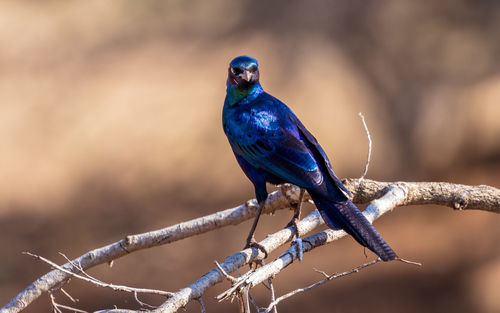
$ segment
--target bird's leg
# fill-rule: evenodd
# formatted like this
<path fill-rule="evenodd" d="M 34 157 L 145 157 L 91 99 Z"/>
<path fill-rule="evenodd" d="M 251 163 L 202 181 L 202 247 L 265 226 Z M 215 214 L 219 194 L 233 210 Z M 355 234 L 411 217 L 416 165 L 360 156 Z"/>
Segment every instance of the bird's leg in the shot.
<path fill-rule="evenodd" d="M 301 188 L 300 189 L 299 198 L 298 203 L 294 205 L 294 214 L 292 218 L 288 224 L 285 226 L 288 227 L 293 226 L 295 233 L 296 238 L 299 238 L 300 236 L 299 230 L 297 224 L 300 218 L 301 212 L 301 208 L 305 191 L 305 189 Z"/>
<path fill-rule="evenodd" d="M 292 241 L 292 245 L 296 245 L 296 250 L 299 261 L 302 261 L 302 253 L 303 249 L 302 244 L 302 240 L 300 237 L 300 233 L 297 224 L 300 218 L 302 204 L 305 191 L 305 189 L 301 188 L 300 187 L 300 191 L 298 203 L 294 205 L 294 214 L 291 220 L 287 225 L 286 227 L 293 227 L 294 231 L 294 237 L 295 237 Z"/>
<path fill-rule="evenodd" d="M 254 235 L 255 230 L 257 225 L 265 203 L 265 201 L 261 201 L 263 202 L 259 203 L 259 207 L 252 226 L 246 241 L 246 245 L 245 245 L 244 249 L 251 247 L 254 247 L 260 250 L 265 254 L 265 258 L 267 258 L 268 254 L 268 253 L 265 248 L 256 241 Z"/>

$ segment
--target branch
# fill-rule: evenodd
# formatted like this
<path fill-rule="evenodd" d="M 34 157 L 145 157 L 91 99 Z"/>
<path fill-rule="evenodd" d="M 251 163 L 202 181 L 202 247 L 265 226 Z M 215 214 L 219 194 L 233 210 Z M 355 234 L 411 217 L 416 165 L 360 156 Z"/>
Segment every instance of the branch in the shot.
<path fill-rule="evenodd" d="M 76 278 L 83 280 L 101 287 L 109 288 L 113 290 L 118 291 L 130 292 L 135 294 L 139 293 L 143 293 L 161 295 L 167 297 L 173 295 L 173 293 L 160 290 L 141 288 L 135 288 L 127 286 L 105 283 L 89 275 L 83 271 L 83 269 L 75 264 L 72 265 L 78 272 L 82 272 L 85 276 L 80 275 L 64 268 L 45 258 L 28 252 L 23 253 L 26 254 L 44 262 L 61 271 Z"/>
<path fill-rule="evenodd" d="M 265 265 L 259 268 L 248 277 L 244 279 L 235 282 L 232 287 L 217 297 L 219 299 L 224 299 L 245 288 L 252 288 L 256 286 L 269 278 L 274 277 L 282 271 L 286 267 L 292 263 L 299 255 L 296 248 L 292 246 L 278 258 L 272 262 Z M 403 187 L 395 185 L 391 187 L 383 197 L 377 200 L 372 201 L 363 213 L 368 220 L 372 223 L 376 219 L 403 203 L 408 191 Z M 318 247 L 339 239 L 345 236 L 346 232 L 342 230 L 336 230 L 328 229 L 303 239 L 303 252 L 308 252 Z"/>
<path fill-rule="evenodd" d="M 236 225 L 255 216 L 257 208 L 256 200 L 251 200 L 240 206 L 195 219 L 158 230 L 129 236 L 117 242 L 88 252 L 72 261 L 75 264 L 79 264 L 84 270 L 97 265 L 110 262 L 134 251 L 166 244 L 230 225 Z M 65 282 L 71 275 L 62 271 L 55 269 L 36 280 L 14 298 L 6 305 L 0 309 L 0 313 L 14 313 L 19 312 L 44 293 Z M 298 201 L 298 191 L 294 188 L 288 188 L 285 193 L 278 191 L 271 193 L 263 212 L 268 214 L 280 209 L 288 208 L 291 201 Z M 70 271 L 76 271 L 71 264 L 69 261 L 60 267 Z"/>
<path fill-rule="evenodd" d="M 187 287 L 182 289 L 176 293 L 158 308 L 151 312 L 158 313 L 175 312 L 180 308 L 185 306 L 188 302 L 201 296 L 207 289 L 223 280 L 227 274 L 237 270 L 238 268 L 254 261 L 263 259 L 264 253 L 256 248 L 248 248 L 227 257 L 221 264 L 204 275 L 199 279 Z M 268 236 L 263 240 L 259 242 L 269 253 L 275 250 L 279 247 L 293 238 L 294 234 L 292 227 L 288 227 Z M 319 213 L 316 209 L 303 219 L 299 221 L 297 225 L 301 234 L 306 234 L 323 223 Z M 225 273 L 217 268 L 221 267 Z M 246 277 L 244 274 L 242 277 Z"/>
<path fill-rule="evenodd" d="M 355 203 L 364 203 L 374 200 L 367 209 L 363 212 L 370 222 L 374 220 L 397 206 L 416 204 L 437 204 L 450 206 L 456 208 L 455 203 L 462 203 L 466 199 L 466 205 L 460 206 L 459 209 L 480 209 L 495 212 L 500 212 L 500 190 L 487 186 L 469 186 L 445 183 L 384 183 L 363 179 L 353 179 L 345 181 L 346 186 L 353 195 Z M 184 306 L 191 300 L 201 294 L 212 285 L 221 281 L 223 276 L 220 272 L 214 269 L 189 286 L 179 291 L 153 312 L 158 313 L 176 312 L 179 308 Z M 254 286 L 278 273 L 297 257 L 296 247 L 292 247 L 277 260 L 257 269 L 246 282 L 250 286 Z M 346 235 L 344 231 L 335 231 L 330 229 L 302 240 L 311 244 L 305 246 L 305 253 L 313 248 L 338 239 Z M 222 264 L 227 272 L 232 272 L 232 268 L 241 266 L 241 262 L 233 263 L 232 255 Z M 259 244 L 267 249 L 266 239 Z M 312 214 L 319 214 L 315 210 L 308 217 Z M 215 271 L 217 277 L 212 277 Z M 383 198 L 375 200 L 385 194 Z M 301 228 L 300 233 L 304 234 Z"/>
<path fill-rule="evenodd" d="M 269 306 L 261 313 L 268 313 L 272 310 L 276 310 L 276 307 L 278 303 L 290 297 L 295 295 L 312 289 L 334 279 L 349 275 L 355 273 L 356 273 L 365 268 L 373 265 L 382 260 L 379 258 L 359 266 L 350 270 L 341 273 L 329 275 L 328 276 L 325 272 L 319 271 L 318 272 L 322 273 L 326 278 L 313 284 L 303 288 L 299 288 L 288 293 L 274 300 L 274 297 Z"/>
<path fill-rule="evenodd" d="M 381 182 L 365 179 L 348 179 L 343 182 L 353 195 L 353 203 L 365 203 L 380 197 L 386 193 L 392 185 L 396 185 L 407 191 L 403 200 L 397 205 L 430 204 L 439 204 L 462 210 L 468 209 L 481 210 L 500 213 L 500 190 L 489 186 L 470 186 L 447 183 L 413 183 L 401 182 L 395 183 Z M 256 211 L 256 201 L 252 200 L 243 205 L 152 232 L 129 236 L 124 239 L 104 247 L 89 252 L 73 260 L 74 264 L 81 264 L 82 269 L 87 269 L 94 266 L 111 261 L 138 250 L 165 244 L 203 233 L 229 225 L 236 225 L 254 216 Z M 36 280 L 1 309 L 0 313 L 10 313 L 19 312 L 43 293 L 63 284 L 72 275 L 56 269 Z M 213 269 L 198 281 L 176 293 L 154 312 L 173 312 L 184 305 L 189 301 L 200 297 L 207 288 L 222 280 L 223 276 L 218 269 Z M 289 187 L 283 191 L 271 193 L 264 209 L 264 213 L 270 213 L 276 210 L 290 207 L 290 203 L 298 201 L 299 189 L 295 187 Z M 230 256 L 221 264 L 229 273 L 246 263 L 262 258 L 263 254 L 258 249 L 246 249 Z M 267 238 L 262 242 L 269 252 L 274 250 L 292 238 L 292 229 L 284 229 Z M 313 212 L 299 223 L 303 235 L 321 224 L 321 219 L 317 213 Z M 60 267 L 75 272 L 73 266 L 68 262 Z M 116 309 L 102 312 L 118 312 Z M 331 236 L 330 232 L 326 231 L 325 236 Z"/>
<path fill-rule="evenodd" d="M 408 189 L 408 194 L 401 205 L 416 205 L 433 204 L 447 206 L 457 210 L 482 210 L 496 213 L 500 213 L 500 190 L 491 186 L 483 185 L 473 186 L 443 182 L 380 182 L 367 179 L 346 179 L 343 182 L 348 190 L 353 194 L 353 203 L 366 203 L 382 196 L 389 187 L 393 185 L 398 185 L 403 186 Z"/>

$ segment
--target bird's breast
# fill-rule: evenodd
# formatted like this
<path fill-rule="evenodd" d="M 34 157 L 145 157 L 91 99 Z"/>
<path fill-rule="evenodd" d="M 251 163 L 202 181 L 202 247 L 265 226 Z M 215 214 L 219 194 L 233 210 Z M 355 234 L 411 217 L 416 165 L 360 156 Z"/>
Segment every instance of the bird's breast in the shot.
<path fill-rule="evenodd" d="M 283 134 L 282 133 L 278 117 L 273 112 L 253 109 L 247 109 L 243 110 L 235 110 L 226 116 L 224 120 L 224 131 L 231 141 L 237 142 L 241 144 L 250 144 L 255 142 L 260 138 L 276 138 Z"/>

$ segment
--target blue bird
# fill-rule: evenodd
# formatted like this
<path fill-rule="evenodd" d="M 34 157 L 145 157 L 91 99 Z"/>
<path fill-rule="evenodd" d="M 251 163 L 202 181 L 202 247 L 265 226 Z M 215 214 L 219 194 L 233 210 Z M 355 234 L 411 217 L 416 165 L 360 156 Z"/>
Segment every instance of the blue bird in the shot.
<path fill-rule="evenodd" d="M 259 69 L 257 60 L 248 56 L 238 56 L 231 61 L 228 69 L 227 92 L 223 109 L 223 128 L 239 165 L 254 186 L 259 208 L 247 240 L 246 247 L 254 246 L 267 252 L 256 243 L 253 235 L 267 196 L 266 182 L 277 185 L 289 182 L 302 188 L 299 204 L 295 209 L 294 217 L 288 225 L 294 225 L 298 238 L 298 230 L 296 226 L 300 213 L 300 206 L 304 190 L 307 190 L 325 222 L 331 229 L 343 229 L 363 246 L 368 248 L 376 254 L 384 261 L 390 261 L 398 258 L 396 254 L 360 211 L 349 199 L 349 192 L 337 177 L 326 154 L 318 142 L 297 117 L 284 103 L 264 91 L 259 82 Z"/>

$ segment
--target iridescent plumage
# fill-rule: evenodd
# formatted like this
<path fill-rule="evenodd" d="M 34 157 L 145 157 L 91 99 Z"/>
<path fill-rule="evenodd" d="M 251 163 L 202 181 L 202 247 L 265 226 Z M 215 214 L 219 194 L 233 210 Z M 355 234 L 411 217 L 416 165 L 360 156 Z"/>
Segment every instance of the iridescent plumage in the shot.
<path fill-rule="evenodd" d="M 257 200 L 261 205 L 267 198 L 266 182 L 274 184 L 291 183 L 307 190 L 328 226 L 335 229 L 342 228 L 362 245 L 369 248 L 385 261 L 396 259 L 396 254 L 348 197 L 349 193 L 336 176 L 326 154 L 312 134 L 305 127 L 295 115 L 284 103 L 265 92 L 259 82 L 259 71 L 257 59 L 246 56 L 239 56 L 230 62 L 227 84 L 227 93 L 223 110 L 223 128 L 238 162 L 244 172 L 254 185 Z"/>

